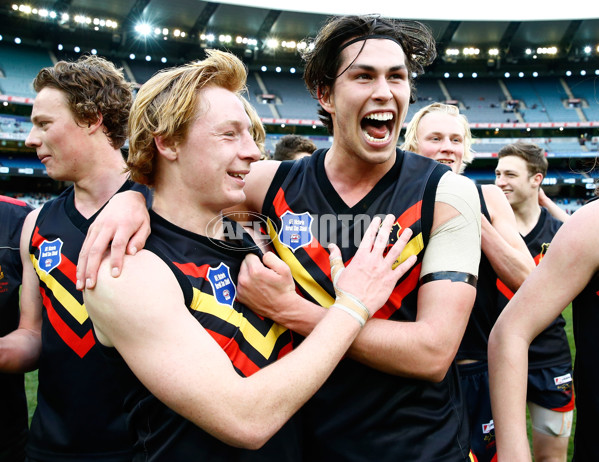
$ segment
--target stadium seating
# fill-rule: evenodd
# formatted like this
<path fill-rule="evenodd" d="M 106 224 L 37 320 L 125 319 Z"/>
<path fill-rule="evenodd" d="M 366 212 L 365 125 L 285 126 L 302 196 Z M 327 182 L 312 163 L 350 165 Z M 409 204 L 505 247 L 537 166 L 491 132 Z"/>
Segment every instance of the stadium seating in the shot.
<path fill-rule="evenodd" d="M 22 45 L 10 44 L 3 41 L 0 44 L 0 66 L 3 76 L 0 80 L 0 92 L 8 95 L 22 97 L 35 97 L 35 92 L 31 86 L 31 82 L 41 68 L 53 65 L 49 52 L 45 50 L 26 45 Z"/>

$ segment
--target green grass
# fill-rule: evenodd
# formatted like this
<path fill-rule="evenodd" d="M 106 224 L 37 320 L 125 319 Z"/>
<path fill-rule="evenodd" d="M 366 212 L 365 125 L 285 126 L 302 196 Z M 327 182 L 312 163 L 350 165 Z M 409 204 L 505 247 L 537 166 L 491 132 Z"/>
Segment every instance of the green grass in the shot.
<path fill-rule="evenodd" d="M 25 375 L 25 381 L 29 412 L 29 418 L 30 422 L 37 403 L 37 379 L 38 375 L 37 371 L 33 371 Z M 571 305 L 563 311 L 563 315 L 566 321 L 566 331 L 570 345 L 573 359 L 575 354 L 575 349 L 573 337 L 572 314 Z M 570 439 L 568 451 L 568 460 L 572 460 L 573 450 L 573 437 L 575 429 L 576 419 L 576 408 L 574 411 L 574 420 L 572 428 L 572 435 Z M 528 429 L 529 439 L 531 439 L 531 432 L 530 419 L 528 422 Z M 532 446 L 531 448 L 531 454 L 532 452 Z"/>
<path fill-rule="evenodd" d="M 25 386 L 28 405 L 28 409 L 29 421 L 30 422 L 37 404 L 37 393 L 38 375 L 38 371 L 36 370 L 25 374 Z"/>

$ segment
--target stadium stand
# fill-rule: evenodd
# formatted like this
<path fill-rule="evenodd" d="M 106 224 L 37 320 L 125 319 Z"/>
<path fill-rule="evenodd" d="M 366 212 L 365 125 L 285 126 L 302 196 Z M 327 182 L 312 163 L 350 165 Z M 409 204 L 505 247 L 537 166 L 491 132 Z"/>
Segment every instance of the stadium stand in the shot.
<path fill-rule="evenodd" d="M 31 85 L 32 80 L 37 74 L 40 68 L 53 65 L 49 52 L 43 49 L 39 49 L 28 45 L 6 44 L 3 40 L 0 44 L 0 69 L 2 72 L 2 78 L 0 78 L 0 92 L 7 95 L 30 98 L 35 97 L 35 93 Z"/>
<path fill-rule="evenodd" d="M 471 79 L 458 79 L 452 78 L 443 80 L 450 99 L 460 102 L 460 109 L 471 123 L 482 122 L 496 122 L 517 121 L 517 116 L 511 112 L 506 113 L 501 104 L 508 99 L 507 95 L 503 93 L 502 89 L 497 79 L 487 78 L 477 78 L 475 86 Z"/>
<path fill-rule="evenodd" d="M 264 83 L 267 93 L 276 95 L 277 109 L 281 118 L 317 119 L 318 103 L 311 97 L 304 84 L 301 75 L 293 74 L 281 74 L 269 72 L 265 72 L 260 74 Z"/>

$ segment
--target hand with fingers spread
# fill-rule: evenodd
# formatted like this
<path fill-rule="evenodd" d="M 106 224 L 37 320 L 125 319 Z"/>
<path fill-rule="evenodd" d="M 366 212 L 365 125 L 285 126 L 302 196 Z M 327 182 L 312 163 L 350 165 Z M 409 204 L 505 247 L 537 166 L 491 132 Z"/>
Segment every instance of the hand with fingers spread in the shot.
<path fill-rule="evenodd" d="M 121 271 L 125 254 L 133 255 L 143 247 L 150 233 L 150 226 L 149 217 L 144 196 L 138 192 L 132 191 L 125 191 L 114 196 L 107 204 L 89 228 L 87 235 L 80 252 L 77 267 L 77 289 L 81 290 L 85 288 L 92 289 L 95 285 L 97 278 L 97 273 L 104 254 L 110 248 L 110 264 L 112 276 L 118 277 Z"/>
<path fill-rule="evenodd" d="M 400 256 L 412 235 L 411 229 L 405 229 L 395 244 L 385 253 L 394 219 L 393 215 L 387 215 L 381 224 L 380 218 L 375 217 L 366 232 L 354 257 L 348 266 L 344 266 L 339 248 L 334 244 L 329 244 L 332 279 L 337 297 L 334 306 L 342 309 L 352 315 L 363 325 L 387 301 L 397 282 L 413 265 L 416 261 L 416 255 L 411 255 L 401 263 Z"/>

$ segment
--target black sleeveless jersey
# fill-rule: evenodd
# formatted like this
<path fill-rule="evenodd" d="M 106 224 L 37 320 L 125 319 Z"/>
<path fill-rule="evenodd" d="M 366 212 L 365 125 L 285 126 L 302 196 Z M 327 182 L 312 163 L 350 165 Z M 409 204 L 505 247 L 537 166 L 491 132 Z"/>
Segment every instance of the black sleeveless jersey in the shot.
<path fill-rule="evenodd" d="M 437 184 L 441 176 L 449 171 L 447 167 L 424 157 L 398 150 L 396 164 L 364 198 L 351 208 L 345 204 L 328 179 L 324 168 L 325 150 L 319 150 L 310 156 L 294 162 L 282 163 L 271 184 L 264 203 L 263 212 L 269 219 L 269 233 L 278 254 L 290 267 L 298 290 L 304 297 L 323 306 L 330 306 L 335 298 L 330 273 L 327 244 L 332 241 L 339 246 L 346 264 L 351 260 L 372 217 L 392 213 L 397 219 L 390 236 L 390 244 L 395 241 L 400 230 L 410 226 L 414 234 L 403 254 L 417 254 L 417 264 L 402 277 L 385 306 L 374 316 L 400 322 L 414 322 L 417 314 L 416 302 L 422 258 L 430 235 Z M 435 461 L 466 460 L 469 451 L 468 432 L 455 364 L 451 366 L 443 382 L 435 383 L 387 374 L 350 359 L 343 359 L 321 390 L 303 407 L 305 461 L 351 460 L 356 461 Z"/>
<path fill-rule="evenodd" d="M 40 212 L 30 242 L 30 257 L 40 281 L 40 292 L 43 300 L 42 321 L 42 350 L 39 363 L 38 404 L 32 420 L 27 453 L 31 459 L 47 461 L 130 461 L 132 456 L 132 442 L 126 429 L 125 415 L 122 409 L 123 397 L 116 384 L 115 370 L 106 363 L 94 339 L 92 324 L 84 305 L 82 293 L 76 289 L 76 267 L 79 253 L 89 227 L 99 212 L 87 220 L 76 210 L 74 200 L 74 190 L 71 186 L 57 198 L 46 203 Z M 127 181 L 118 192 L 134 188 L 146 189 Z"/>
<path fill-rule="evenodd" d="M 599 369 L 597 365 L 597 353 L 599 349 L 599 336 L 596 329 L 599 324 L 599 273 L 596 273 L 583 290 L 572 302 L 574 341 L 575 340 L 576 351 L 574 369 L 574 385 L 577 411 L 573 461 L 577 462 L 596 461 L 598 456 L 597 441 L 595 426 L 599 412 L 599 398 L 596 385 L 599 384 Z"/>
<path fill-rule="evenodd" d="M 26 202 L 0 195 L 0 336 L 4 336 L 18 328 L 20 314 L 19 301 L 19 290 L 22 278 L 22 263 L 19 250 L 21 232 L 24 220 L 28 213 L 33 210 Z M 23 374 L 10 374 L 0 373 L 0 453 L 5 444 L 11 443 L 28 429 L 28 415 Z"/>
<path fill-rule="evenodd" d="M 498 300 L 497 275 L 491 265 L 486 255 L 482 252 L 479 266 L 476 297 L 470 318 L 462 341 L 457 354 L 457 359 L 487 360 L 487 353 L 488 339 L 493 326 L 499 314 L 498 307 Z M 481 212 L 490 222 L 491 220 L 482 191 L 481 186 L 477 185 L 481 206 Z"/>
<path fill-rule="evenodd" d="M 529 370 L 538 369 L 566 364 L 572 361 L 568 340 L 564 327 L 565 321 L 561 313 L 549 326 L 534 339 L 529 348 Z M 554 236 L 563 223 L 552 216 L 545 208 L 541 208 L 541 214 L 536 225 L 524 239 L 531 254 L 537 266 L 545 254 Z M 504 308 L 514 294 L 498 279 L 498 285 L 500 292 L 500 309 Z"/>
<path fill-rule="evenodd" d="M 224 241 L 207 238 L 178 227 L 151 211 L 151 234 L 146 244 L 146 249 L 153 252 L 169 266 L 179 282 L 189 311 L 223 349 L 229 357 L 239 376 L 249 376 L 292 350 L 292 336 L 290 331 L 268 319 L 260 317 L 236 300 L 236 283 L 241 263 L 249 252 L 260 253 L 256 245 L 242 228 L 234 222 L 224 219 L 225 233 L 229 239 Z M 258 451 L 235 448 L 220 441 L 173 411 L 155 397 L 134 375 L 115 349 L 99 346 L 120 371 L 119 378 L 126 395 L 125 406 L 128 416 L 128 424 L 136 438 L 134 461 L 163 462 L 214 461 L 230 462 L 237 461 L 301 461 L 300 428 L 295 416 Z"/>

